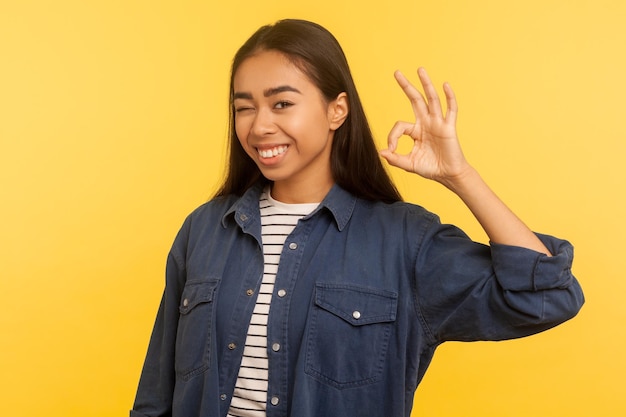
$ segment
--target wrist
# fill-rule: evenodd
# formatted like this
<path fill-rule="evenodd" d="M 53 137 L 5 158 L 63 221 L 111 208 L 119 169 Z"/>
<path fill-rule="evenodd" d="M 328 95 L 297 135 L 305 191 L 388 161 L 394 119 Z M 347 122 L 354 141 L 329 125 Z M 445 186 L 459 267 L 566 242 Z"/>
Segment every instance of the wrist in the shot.
<path fill-rule="evenodd" d="M 476 186 L 483 182 L 482 178 L 476 170 L 471 165 L 467 164 L 455 174 L 441 179 L 439 182 L 447 188 L 462 198 L 468 193 L 477 190 Z"/>

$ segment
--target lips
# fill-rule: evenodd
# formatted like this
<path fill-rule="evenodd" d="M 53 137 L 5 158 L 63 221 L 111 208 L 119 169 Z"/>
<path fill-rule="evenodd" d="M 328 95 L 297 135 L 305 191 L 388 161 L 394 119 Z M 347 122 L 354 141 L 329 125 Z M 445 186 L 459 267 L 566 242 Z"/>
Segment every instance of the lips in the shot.
<path fill-rule="evenodd" d="M 281 145 L 273 147 L 263 149 L 257 148 L 257 151 L 260 158 L 265 159 L 272 158 L 282 154 L 287 150 L 288 146 Z"/>

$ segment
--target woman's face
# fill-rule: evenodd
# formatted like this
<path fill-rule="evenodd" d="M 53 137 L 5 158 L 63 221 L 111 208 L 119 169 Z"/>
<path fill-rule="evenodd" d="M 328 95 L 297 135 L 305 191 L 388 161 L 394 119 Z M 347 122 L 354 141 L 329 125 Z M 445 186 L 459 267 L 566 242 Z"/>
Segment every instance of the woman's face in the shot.
<path fill-rule="evenodd" d="M 293 64 L 281 53 L 269 50 L 260 52 L 244 60 L 234 75 L 234 101 L 236 134 L 244 150 L 255 162 L 264 176 L 273 182 L 272 197 L 284 202 L 313 202 L 304 200 L 321 201 L 332 186 L 333 182 L 330 165 L 330 153 L 334 132 L 341 124 L 347 115 L 347 106 L 344 92 L 330 103 L 325 100 L 321 92 L 299 68 Z"/>

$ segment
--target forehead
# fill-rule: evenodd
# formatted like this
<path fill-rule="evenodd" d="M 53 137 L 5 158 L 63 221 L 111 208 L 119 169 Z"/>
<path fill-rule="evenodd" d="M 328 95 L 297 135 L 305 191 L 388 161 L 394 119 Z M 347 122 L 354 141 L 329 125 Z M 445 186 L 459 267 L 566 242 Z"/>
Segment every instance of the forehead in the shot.
<path fill-rule="evenodd" d="M 270 88 L 286 85 L 307 89 L 317 89 L 306 74 L 283 54 L 278 51 L 263 51 L 245 59 L 240 65 L 234 74 L 233 85 L 235 92 L 251 92 L 260 91 Z"/>

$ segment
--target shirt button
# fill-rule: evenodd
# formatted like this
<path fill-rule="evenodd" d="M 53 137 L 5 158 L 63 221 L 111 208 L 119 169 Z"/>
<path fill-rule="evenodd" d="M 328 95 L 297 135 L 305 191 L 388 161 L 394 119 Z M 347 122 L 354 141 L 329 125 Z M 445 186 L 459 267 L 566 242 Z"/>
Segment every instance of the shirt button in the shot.
<path fill-rule="evenodd" d="M 252 289 L 248 289 L 247 291 L 246 289 L 246 293 L 248 296 L 252 296 L 254 294 L 254 290 Z"/>
<path fill-rule="evenodd" d="M 232 342 L 228 344 L 228 349 L 230 350 L 234 350 L 236 348 L 236 344 Z"/>
<path fill-rule="evenodd" d="M 248 218 L 248 216 L 244 214 L 241 214 L 239 217 L 241 221 L 246 221 Z"/>
<path fill-rule="evenodd" d="M 298 244 L 294 242 L 293 242 L 289 244 L 289 248 L 292 250 L 294 250 L 298 248 Z"/>
<path fill-rule="evenodd" d="M 278 352 L 279 351 L 281 347 L 279 343 L 273 343 L 272 345 L 272 349 L 274 352 Z"/>
<path fill-rule="evenodd" d="M 352 314 L 353 318 L 357 320 L 361 317 L 361 313 L 358 311 L 354 311 Z"/>
<path fill-rule="evenodd" d="M 220 397 L 221 400 L 223 401 L 227 399 L 227 395 L 225 394 L 221 394 Z"/>
<path fill-rule="evenodd" d="M 183 306 L 186 307 L 189 305 L 189 301 L 188 299 L 184 299 L 183 302 Z"/>
<path fill-rule="evenodd" d="M 273 396 L 270 401 L 272 405 L 276 406 L 278 405 L 280 401 L 278 396 Z"/>
<path fill-rule="evenodd" d="M 286 290 L 282 289 L 279 289 L 277 293 L 278 297 L 282 297 L 281 298 L 285 296 L 286 294 Z"/>

